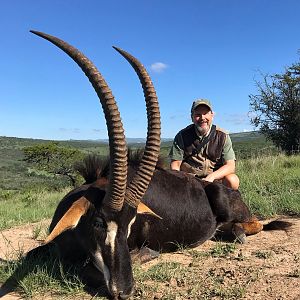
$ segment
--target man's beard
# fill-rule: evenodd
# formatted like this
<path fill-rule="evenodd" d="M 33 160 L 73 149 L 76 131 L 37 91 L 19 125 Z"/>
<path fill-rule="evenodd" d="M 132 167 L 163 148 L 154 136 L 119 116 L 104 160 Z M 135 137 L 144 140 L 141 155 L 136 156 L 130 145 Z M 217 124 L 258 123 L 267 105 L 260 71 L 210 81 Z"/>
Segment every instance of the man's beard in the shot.
<path fill-rule="evenodd" d="M 201 125 L 195 124 L 197 130 L 200 135 L 203 136 L 208 132 L 209 128 L 210 127 L 201 127 Z"/>

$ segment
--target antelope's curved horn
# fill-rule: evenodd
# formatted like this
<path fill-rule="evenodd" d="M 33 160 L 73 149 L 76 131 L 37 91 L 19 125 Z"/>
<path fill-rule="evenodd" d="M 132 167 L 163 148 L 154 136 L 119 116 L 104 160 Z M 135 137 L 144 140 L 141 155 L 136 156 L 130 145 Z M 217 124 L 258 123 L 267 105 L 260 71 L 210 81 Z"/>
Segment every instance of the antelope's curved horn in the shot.
<path fill-rule="evenodd" d="M 117 105 L 111 91 L 103 77 L 91 61 L 78 50 L 67 43 L 53 36 L 40 32 L 31 30 L 31 32 L 49 41 L 58 47 L 71 57 L 78 65 L 86 75 L 93 86 L 100 100 L 105 116 L 107 125 L 109 140 L 110 158 L 110 183 L 104 201 L 105 205 L 116 211 L 120 211 L 123 205 L 127 178 L 127 150 L 123 127 Z"/>
<path fill-rule="evenodd" d="M 156 164 L 159 156 L 160 146 L 160 135 L 161 131 L 160 114 L 157 96 L 153 84 L 149 75 L 143 65 L 138 60 L 128 53 L 116 47 L 114 47 L 131 65 L 136 72 L 141 82 L 144 94 L 147 110 L 148 125 L 146 145 L 145 147 L 144 154 L 140 163 L 137 171 L 126 190 L 125 198 L 125 202 L 134 207 L 137 207 L 142 197 L 147 189 L 155 169 Z"/>

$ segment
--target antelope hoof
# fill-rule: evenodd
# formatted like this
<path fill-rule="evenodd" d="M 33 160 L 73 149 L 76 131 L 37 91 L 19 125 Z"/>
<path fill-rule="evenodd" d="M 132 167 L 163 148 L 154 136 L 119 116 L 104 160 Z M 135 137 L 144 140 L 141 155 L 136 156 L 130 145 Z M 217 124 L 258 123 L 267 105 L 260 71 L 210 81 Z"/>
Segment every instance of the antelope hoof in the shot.
<path fill-rule="evenodd" d="M 246 237 L 246 235 L 243 229 L 237 226 L 233 226 L 232 231 L 232 232 L 236 239 L 236 241 L 240 243 L 241 244 L 245 244 L 247 242 Z"/>
<path fill-rule="evenodd" d="M 151 249 L 147 247 L 143 247 L 137 251 L 132 252 L 131 255 L 132 255 L 131 257 L 133 262 L 145 263 L 154 259 L 158 257 L 160 253 Z"/>

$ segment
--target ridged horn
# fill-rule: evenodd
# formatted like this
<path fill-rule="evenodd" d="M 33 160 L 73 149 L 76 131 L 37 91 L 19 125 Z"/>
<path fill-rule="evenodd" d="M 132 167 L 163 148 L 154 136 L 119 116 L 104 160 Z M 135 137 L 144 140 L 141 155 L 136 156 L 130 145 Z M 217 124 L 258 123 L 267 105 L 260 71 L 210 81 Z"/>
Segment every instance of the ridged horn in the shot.
<path fill-rule="evenodd" d="M 110 89 L 101 74 L 90 60 L 86 57 L 77 49 L 62 40 L 50 35 L 40 32 L 31 30 L 31 32 L 51 42 L 62 50 L 73 59 L 86 75 L 93 86 L 100 100 L 105 116 L 108 131 L 110 155 L 110 183 L 103 203 L 115 211 L 120 211 L 123 205 L 126 187 L 127 175 L 127 150 L 124 131 L 117 105 Z"/>
<path fill-rule="evenodd" d="M 160 137 L 161 131 L 160 114 L 158 100 L 155 89 L 150 77 L 145 68 L 137 59 L 125 51 L 116 47 L 112 47 L 116 50 L 131 64 L 138 76 L 142 86 L 146 103 L 148 124 L 146 145 L 143 156 L 136 173 L 126 190 L 125 198 L 125 202 L 134 207 L 137 207 L 142 197 L 146 191 L 153 175 L 160 151 Z"/>

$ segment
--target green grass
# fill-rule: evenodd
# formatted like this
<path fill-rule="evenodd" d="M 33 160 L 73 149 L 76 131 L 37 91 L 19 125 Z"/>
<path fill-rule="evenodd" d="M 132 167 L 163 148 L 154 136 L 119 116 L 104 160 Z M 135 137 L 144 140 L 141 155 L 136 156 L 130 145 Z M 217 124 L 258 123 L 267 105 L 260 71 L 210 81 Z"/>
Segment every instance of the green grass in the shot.
<path fill-rule="evenodd" d="M 281 154 L 277 155 L 271 156 L 265 156 L 238 161 L 237 168 L 241 183 L 240 187 L 244 200 L 253 213 L 266 217 L 278 214 L 295 214 L 300 215 L 300 155 L 288 156 Z"/>
<path fill-rule="evenodd" d="M 182 273 L 183 275 L 186 271 L 186 267 L 181 264 L 177 262 L 161 262 L 148 269 L 147 272 L 140 273 L 139 278 L 139 280 L 143 281 L 148 280 L 153 280 L 158 282 L 162 282 L 169 281 L 173 278 L 177 279 L 175 280 L 180 280 Z"/>
<path fill-rule="evenodd" d="M 54 191 L 50 192 L 46 190 L 34 191 L 15 192 L 2 191 L 0 203 L 0 230 L 6 229 L 14 226 L 23 224 L 36 222 L 45 219 L 51 218 L 58 203 L 69 190 L 69 187 L 60 191 Z"/>
<path fill-rule="evenodd" d="M 219 242 L 217 242 L 215 246 L 210 251 L 211 256 L 216 257 L 227 257 L 229 254 L 234 253 L 235 249 L 236 251 L 236 247 L 235 243 L 228 243 L 224 244 Z"/>
<path fill-rule="evenodd" d="M 79 279 L 78 273 L 79 269 L 75 266 L 66 266 L 64 268 L 54 254 L 46 257 L 47 259 L 40 257 L 32 259 L 28 259 L 22 258 L 17 261 L 8 261 L 0 267 L 0 282 L 4 282 L 9 279 L 7 283 L 7 287 L 13 286 L 13 289 L 20 294 L 22 298 L 27 299 L 35 298 L 40 299 L 40 295 L 50 294 L 51 290 L 51 296 L 55 299 L 65 299 L 69 297 L 71 300 L 74 294 L 78 296 L 85 294 L 83 283 Z"/>

